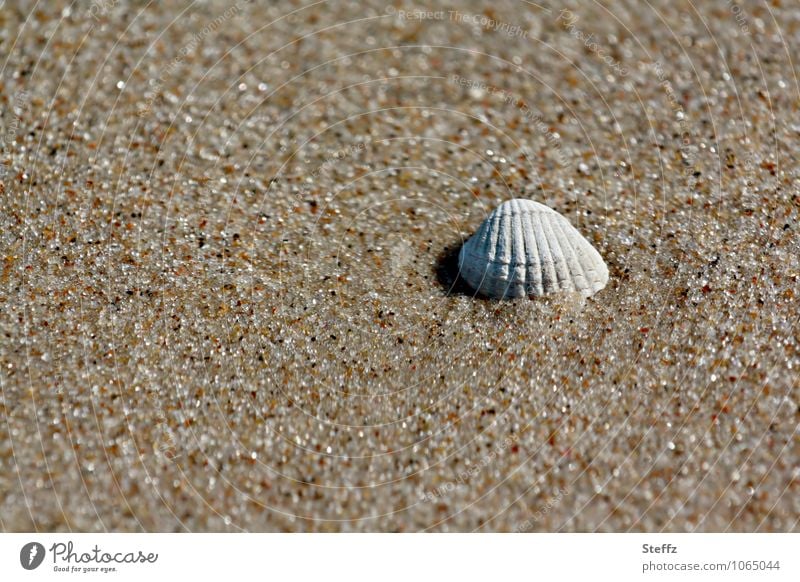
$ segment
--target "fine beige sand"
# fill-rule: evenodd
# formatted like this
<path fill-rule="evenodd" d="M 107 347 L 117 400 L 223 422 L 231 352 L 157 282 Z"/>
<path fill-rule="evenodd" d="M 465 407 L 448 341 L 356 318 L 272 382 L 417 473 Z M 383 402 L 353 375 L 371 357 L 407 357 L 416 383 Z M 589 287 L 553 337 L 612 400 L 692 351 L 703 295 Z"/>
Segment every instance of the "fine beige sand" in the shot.
<path fill-rule="evenodd" d="M 799 296 L 800 7 L 793 1 L 576 1 L 567 12 L 554 2 L 500 1 L 421 6 L 377 1 L 32 2 L 6 0 L 0 10 L 0 147 L 0 530 L 14 531 L 798 531 L 800 516 L 800 367 Z M 558 210 L 596 247 L 609 266 L 610 283 L 595 296 L 497 301 L 478 298 L 457 278 L 457 249 L 497 204 L 514 197 L 530 198 Z"/>

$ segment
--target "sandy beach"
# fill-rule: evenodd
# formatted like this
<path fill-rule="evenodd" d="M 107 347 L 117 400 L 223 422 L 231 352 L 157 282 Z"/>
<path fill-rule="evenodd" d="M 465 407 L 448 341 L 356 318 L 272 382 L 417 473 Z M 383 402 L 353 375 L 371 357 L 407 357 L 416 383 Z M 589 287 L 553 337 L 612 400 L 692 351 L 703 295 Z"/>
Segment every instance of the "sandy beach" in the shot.
<path fill-rule="evenodd" d="M 461 1 L 433 6 L 377 2 L 122 1 L 32 3 L 6 0 L 0 9 L 0 261 L 0 531 L 549 531 L 800 531 L 800 285 L 800 80 L 800 7 L 790 1 L 594 2 Z M 571 294 L 505 302 L 478 297 L 458 279 L 457 250 L 496 206 L 512 198 L 530 198 L 560 212 L 601 253 L 611 274 L 606 288 L 587 300 Z"/>

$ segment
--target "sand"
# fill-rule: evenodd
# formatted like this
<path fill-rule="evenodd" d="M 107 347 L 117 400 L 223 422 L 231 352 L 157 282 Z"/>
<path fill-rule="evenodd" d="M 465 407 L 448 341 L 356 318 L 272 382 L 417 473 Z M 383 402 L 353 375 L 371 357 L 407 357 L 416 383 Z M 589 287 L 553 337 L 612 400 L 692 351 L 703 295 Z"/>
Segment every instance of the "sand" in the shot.
<path fill-rule="evenodd" d="M 461 2 L 433 7 L 365 2 L 159 2 L 31 3 L 6 1 L 0 13 L 2 193 L 0 212 L 0 529 L 20 531 L 798 531 L 800 516 L 800 335 L 798 331 L 800 86 L 795 62 L 800 42 L 800 10 L 791 2 L 578 2 L 565 12 L 553 2 Z M 610 268 L 610 284 L 597 295 L 500 302 L 477 298 L 455 278 L 454 255 L 494 206 L 512 197 L 532 198 L 561 212 L 600 252 Z"/>

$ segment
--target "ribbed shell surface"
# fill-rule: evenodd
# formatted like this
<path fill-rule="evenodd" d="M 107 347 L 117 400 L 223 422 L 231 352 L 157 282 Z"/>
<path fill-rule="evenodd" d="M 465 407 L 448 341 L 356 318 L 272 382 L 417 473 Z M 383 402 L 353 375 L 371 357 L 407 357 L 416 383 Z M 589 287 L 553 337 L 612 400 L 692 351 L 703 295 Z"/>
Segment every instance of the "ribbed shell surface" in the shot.
<path fill-rule="evenodd" d="M 598 251 L 561 215 L 545 205 L 527 199 L 513 199 L 502 204 L 491 213 L 478 230 L 463 246 L 459 255 L 460 276 L 478 293 L 495 298 L 509 298 L 539 296 L 565 291 L 578 292 L 587 297 L 604 288 L 608 280 L 608 269 Z"/>

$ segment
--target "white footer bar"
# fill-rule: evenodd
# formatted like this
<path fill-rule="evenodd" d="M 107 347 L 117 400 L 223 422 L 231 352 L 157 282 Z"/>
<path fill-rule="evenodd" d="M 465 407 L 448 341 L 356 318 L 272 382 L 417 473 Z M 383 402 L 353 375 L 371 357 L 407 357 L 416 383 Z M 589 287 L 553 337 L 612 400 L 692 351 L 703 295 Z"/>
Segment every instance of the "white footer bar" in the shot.
<path fill-rule="evenodd" d="M 137 580 L 153 576 L 160 581 L 169 576 L 198 576 L 200 581 L 233 576 L 271 580 L 299 579 L 398 581 L 420 580 L 497 579 L 545 580 L 549 579 L 678 580 L 800 580 L 800 534 L 334 534 L 29 534 L 0 534 L 0 578 L 7 580 Z"/>

